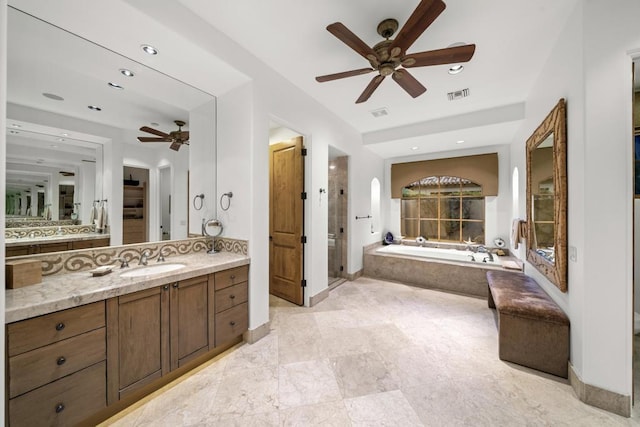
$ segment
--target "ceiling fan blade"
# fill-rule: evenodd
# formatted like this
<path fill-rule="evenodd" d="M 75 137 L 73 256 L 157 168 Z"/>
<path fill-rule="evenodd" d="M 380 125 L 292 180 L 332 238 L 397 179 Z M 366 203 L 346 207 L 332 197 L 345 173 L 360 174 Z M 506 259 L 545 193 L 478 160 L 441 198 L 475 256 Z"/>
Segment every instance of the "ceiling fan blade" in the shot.
<path fill-rule="evenodd" d="M 155 137 L 138 137 L 137 139 L 141 142 L 171 142 L 172 140 L 171 138 Z"/>
<path fill-rule="evenodd" d="M 145 126 L 144 126 L 139 129 L 139 130 L 145 132 L 153 134 L 159 136 L 167 138 L 169 135 L 161 131 Z"/>
<path fill-rule="evenodd" d="M 174 141 L 170 146 L 169 148 L 172 150 L 177 151 L 179 150 L 181 145 L 182 145 L 182 142 L 178 141 Z"/>
<path fill-rule="evenodd" d="M 412 54 L 405 56 L 402 60 L 402 65 L 406 68 L 419 67 L 437 65 L 467 62 L 473 57 L 476 47 L 474 43 L 468 45 L 460 46 L 421 52 Z"/>
<path fill-rule="evenodd" d="M 400 69 L 393 72 L 392 78 L 408 93 L 414 98 L 418 97 L 426 91 L 426 88 L 417 80 L 405 69 Z"/>
<path fill-rule="evenodd" d="M 405 52 L 415 41 L 433 22 L 444 10 L 446 6 L 442 0 L 422 0 L 399 32 L 391 45 L 391 49 L 395 47 L 400 47 L 402 52 Z"/>
<path fill-rule="evenodd" d="M 364 102 L 368 100 L 373 93 L 385 78 L 385 76 L 378 75 L 373 78 L 365 89 L 357 100 L 356 99 L 356 104 Z"/>
<path fill-rule="evenodd" d="M 319 82 L 324 82 L 355 76 L 370 73 L 368 72 L 376 71 L 372 68 L 364 68 L 360 69 L 343 72 L 327 75 L 319 76 L 314 79 Z"/>
<path fill-rule="evenodd" d="M 379 58 L 372 48 L 363 42 L 363 41 L 340 22 L 336 22 L 327 26 L 327 30 L 336 37 L 366 59 L 369 60 L 368 55 L 377 58 Z"/>

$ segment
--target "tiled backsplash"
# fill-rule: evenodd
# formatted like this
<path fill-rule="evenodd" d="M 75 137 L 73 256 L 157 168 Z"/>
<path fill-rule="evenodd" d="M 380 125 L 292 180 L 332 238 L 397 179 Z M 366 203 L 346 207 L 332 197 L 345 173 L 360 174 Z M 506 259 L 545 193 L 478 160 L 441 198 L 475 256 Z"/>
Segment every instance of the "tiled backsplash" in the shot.
<path fill-rule="evenodd" d="M 15 259 L 29 259 L 40 260 L 42 264 L 42 275 L 45 276 L 90 270 L 99 266 L 117 264 L 117 258 L 124 258 L 131 263 L 138 261 L 143 251 L 147 250 L 151 252 L 150 259 L 156 258 L 162 249 L 164 257 L 168 257 L 206 251 L 210 249 L 211 243 L 211 237 L 200 237 L 181 240 L 174 240 L 117 246 L 33 255 L 11 258 Z M 225 238 L 215 238 L 215 250 L 238 253 L 248 255 L 248 241 Z"/>
<path fill-rule="evenodd" d="M 5 239 L 11 238 L 42 237 L 46 237 L 58 235 L 70 235 L 92 233 L 96 232 L 95 225 L 63 225 L 59 226 L 50 226 L 44 227 L 36 226 L 13 228 L 5 228 Z"/>
<path fill-rule="evenodd" d="M 5 222 L 5 228 L 45 227 L 52 226 L 60 226 L 73 225 L 75 221 L 68 219 L 70 220 L 50 220 L 38 219 L 34 220 L 30 219 L 15 219 L 7 218 Z"/>

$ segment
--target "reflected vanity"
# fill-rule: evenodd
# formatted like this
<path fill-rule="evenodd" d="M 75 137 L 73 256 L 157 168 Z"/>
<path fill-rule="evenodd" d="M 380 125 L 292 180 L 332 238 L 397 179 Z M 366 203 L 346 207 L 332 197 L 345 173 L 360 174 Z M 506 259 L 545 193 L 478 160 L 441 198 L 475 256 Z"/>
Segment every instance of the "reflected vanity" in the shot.
<path fill-rule="evenodd" d="M 528 225 L 527 244 L 527 260 L 563 292 L 567 292 L 567 185 L 566 162 L 567 153 L 566 122 L 566 108 L 564 98 L 560 100 L 527 141 L 527 221 Z"/>

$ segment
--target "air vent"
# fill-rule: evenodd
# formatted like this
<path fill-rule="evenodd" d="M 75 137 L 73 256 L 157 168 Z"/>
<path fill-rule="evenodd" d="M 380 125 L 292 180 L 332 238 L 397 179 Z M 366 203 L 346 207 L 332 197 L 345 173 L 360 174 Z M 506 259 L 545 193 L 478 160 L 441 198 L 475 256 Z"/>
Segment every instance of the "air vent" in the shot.
<path fill-rule="evenodd" d="M 469 96 L 469 90 L 470 89 L 466 88 L 461 90 L 450 92 L 447 95 L 449 100 L 451 101 L 460 99 Z"/>
<path fill-rule="evenodd" d="M 376 118 L 383 117 L 381 116 L 386 116 L 389 114 L 387 109 L 385 107 L 382 108 L 370 111 L 371 114 Z"/>

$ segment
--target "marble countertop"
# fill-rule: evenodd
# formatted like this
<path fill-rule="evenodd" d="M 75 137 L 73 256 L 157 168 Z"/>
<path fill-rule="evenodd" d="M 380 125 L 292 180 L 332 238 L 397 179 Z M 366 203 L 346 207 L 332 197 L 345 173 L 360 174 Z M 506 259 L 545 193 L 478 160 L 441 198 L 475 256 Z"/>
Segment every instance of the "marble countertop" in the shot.
<path fill-rule="evenodd" d="M 28 237 L 20 238 L 6 238 L 5 243 L 6 247 L 12 247 L 25 245 L 29 245 L 53 243 L 62 243 L 72 241 L 78 241 L 110 238 L 110 234 L 90 233 L 79 233 L 77 234 L 67 234 L 50 236 L 29 238 Z"/>
<path fill-rule="evenodd" d="M 119 276 L 122 272 L 131 271 L 139 267 L 133 263 L 130 268 L 122 270 L 116 265 L 112 272 L 103 276 L 95 277 L 88 271 L 42 277 L 42 283 L 21 288 L 6 290 L 5 324 L 114 297 L 178 281 L 248 264 L 250 260 L 249 256 L 228 252 L 219 252 L 214 254 L 198 253 L 167 257 L 166 263 L 184 263 L 185 267 L 178 270 L 145 276 L 125 278 Z M 156 260 L 149 260 L 149 266 L 156 264 Z"/>

